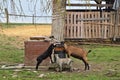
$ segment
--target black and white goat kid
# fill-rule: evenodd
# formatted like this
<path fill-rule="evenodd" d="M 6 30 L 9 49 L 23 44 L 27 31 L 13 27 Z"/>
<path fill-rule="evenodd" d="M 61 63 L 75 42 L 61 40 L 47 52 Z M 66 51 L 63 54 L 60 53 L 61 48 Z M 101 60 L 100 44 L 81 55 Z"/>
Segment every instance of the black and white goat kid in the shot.
<path fill-rule="evenodd" d="M 37 60 L 36 69 L 37 71 L 38 69 L 38 67 L 43 60 L 49 57 L 50 57 L 52 64 L 53 62 L 51 56 L 52 52 L 54 48 L 54 44 L 51 44 L 45 52 L 39 56 L 38 56 L 36 60 Z"/>

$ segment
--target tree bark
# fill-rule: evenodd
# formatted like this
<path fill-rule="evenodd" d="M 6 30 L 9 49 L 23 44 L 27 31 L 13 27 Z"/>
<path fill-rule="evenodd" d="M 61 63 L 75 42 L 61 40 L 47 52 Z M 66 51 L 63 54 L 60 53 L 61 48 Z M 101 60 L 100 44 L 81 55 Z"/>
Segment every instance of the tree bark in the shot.
<path fill-rule="evenodd" d="M 64 31 L 65 23 L 65 19 L 66 5 L 66 0 L 53 0 L 53 5 L 52 9 L 53 7 L 52 20 L 52 33 L 51 33 L 56 39 L 60 41 L 64 41 Z"/>

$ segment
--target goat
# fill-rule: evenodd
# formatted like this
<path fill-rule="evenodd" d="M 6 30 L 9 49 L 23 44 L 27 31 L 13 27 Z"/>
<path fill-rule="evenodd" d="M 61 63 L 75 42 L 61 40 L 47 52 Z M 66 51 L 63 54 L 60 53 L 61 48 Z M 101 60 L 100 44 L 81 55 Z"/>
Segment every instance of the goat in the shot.
<path fill-rule="evenodd" d="M 115 0 L 93 0 L 98 4 L 101 4 L 103 2 L 101 1 L 105 1 L 107 5 L 108 4 L 113 4 Z M 112 6 L 109 6 L 105 9 L 110 10 L 112 9 Z M 101 6 L 100 9 L 101 11 Z M 98 10 L 98 7 L 97 8 Z"/>
<path fill-rule="evenodd" d="M 64 46 L 64 42 L 60 42 L 55 44 L 54 53 L 54 58 L 55 62 L 59 65 L 59 71 L 62 71 L 63 69 L 63 65 L 68 65 L 70 67 L 70 71 L 72 71 L 71 67 L 73 66 L 71 65 L 72 59 L 68 58 L 66 58 L 66 55 Z"/>
<path fill-rule="evenodd" d="M 88 52 L 89 53 L 92 51 L 90 50 L 87 52 L 81 48 L 80 48 L 73 46 L 68 46 L 65 42 L 64 45 L 66 52 L 69 58 L 71 56 L 75 58 L 79 59 L 83 61 L 85 65 L 85 70 L 87 70 L 88 69 L 89 71 L 89 65 L 87 59 Z"/>
<path fill-rule="evenodd" d="M 52 52 L 54 48 L 54 44 L 51 44 L 45 52 L 39 56 L 38 56 L 36 60 L 37 60 L 36 69 L 37 71 L 38 69 L 38 67 L 41 62 L 45 59 L 49 57 L 50 57 L 52 64 L 53 62 L 51 56 Z"/>
<path fill-rule="evenodd" d="M 59 58 L 58 54 L 55 54 L 56 60 L 56 62 L 59 66 L 59 71 L 61 72 L 63 69 L 63 65 L 68 65 L 70 67 L 70 71 L 72 71 L 72 59 L 68 58 Z"/>

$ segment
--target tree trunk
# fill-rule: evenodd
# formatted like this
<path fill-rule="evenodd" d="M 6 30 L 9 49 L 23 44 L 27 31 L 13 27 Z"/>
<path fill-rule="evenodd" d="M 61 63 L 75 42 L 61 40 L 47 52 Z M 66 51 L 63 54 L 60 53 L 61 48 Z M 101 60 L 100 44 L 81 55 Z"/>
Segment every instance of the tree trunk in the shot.
<path fill-rule="evenodd" d="M 53 8 L 52 21 L 52 34 L 56 39 L 60 41 L 64 41 L 64 32 L 65 22 L 65 18 L 66 4 L 66 0 L 53 0 Z"/>

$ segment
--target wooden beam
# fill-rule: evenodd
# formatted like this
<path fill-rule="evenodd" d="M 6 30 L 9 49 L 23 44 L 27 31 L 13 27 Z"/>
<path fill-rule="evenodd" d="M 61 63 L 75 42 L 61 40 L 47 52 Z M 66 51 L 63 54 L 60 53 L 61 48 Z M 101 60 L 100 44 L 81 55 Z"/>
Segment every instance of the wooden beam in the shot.
<path fill-rule="evenodd" d="M 105 25 L 108 26 L 106 25 L 113 26 L 114 26 L 114 24 L 108 23 L 102 23 L 90 22 L 84 22 L 84 24 L 90 24 L 101 25 Z"/>
<path fill-rule="evenodd" d="M 16 14 L 10 14 L 10 13 L 7 15 L 11 16 L 15 16 L 28 17 L 33 17 L 33 15 L 28 15 Z M 53 17 L 51 16 L 35 16 L 34 14 L 34 17 Z"/>
<path fill-rule="evenodd" d="M 99 21 L 104 20 L 109 20 L 109 18 L 87 18 L 85 19 L 79 19 L 76 21 L 97 21 L 95 20 Z"/>
<path fill-rule="evenodd" d="M 91 6 L 104 7 L 112 7 L 112 4 L 66 4 L 66 6 L 84 6 L 82 7 L 87 6 Z"/>
<path fill-rule="evenodd" d="M 120 9 L 118 8 L 115 12 L 115 17 L 114 30 L 114 38 L 113 39 L 115 42 L 118 36 L 118 32 L 119 28 L 118 29 L 119 25 L 118 27 L 119 23 L 119 13 Z"/>

